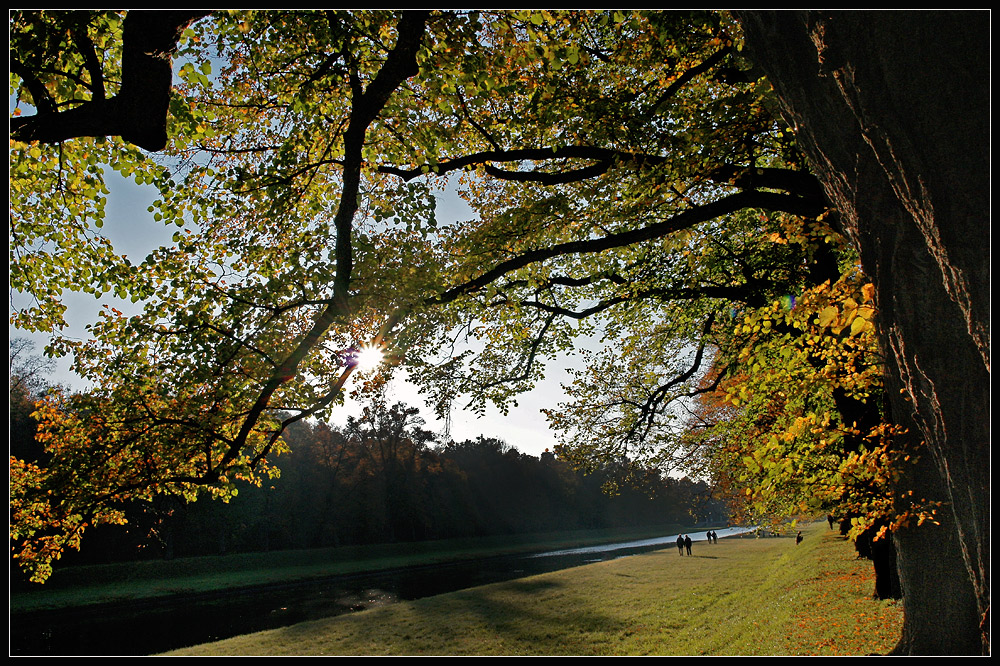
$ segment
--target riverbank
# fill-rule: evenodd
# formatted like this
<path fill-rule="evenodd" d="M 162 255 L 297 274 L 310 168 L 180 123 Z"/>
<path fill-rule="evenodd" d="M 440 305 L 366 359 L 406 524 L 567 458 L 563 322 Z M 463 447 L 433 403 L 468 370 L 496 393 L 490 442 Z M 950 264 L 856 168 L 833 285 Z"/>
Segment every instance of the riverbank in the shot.
<path fill-rule="evenodd" d="M 857 559 L 851 544 L 819 522 L 804 529 L 805 540 L 796 547 L 794 538 L 729 538 L 716 544 L 696 543 L 692 557 L 680 556 L 674 548 L 441 595 L 192 647 L 168 653 L 175 655 L 859 655 L 888 652 L 894 644 L 903 619 L 900 605 L 872 600 L 873 579 L 870 563 Z"/>
<path fill-rule="evenodd" d="M 629 529 L 578 530 L 555 533 L 510 535 L 424 542 L 244 554 L 71 567 L 57 571 L 49 582 L 29 590 L 12 590 L 9 609 L 13 614 L 219 592 L 265 585 L 296 583 L 329 577 L 496 556 L 662 536 L 682 530 L 679 525 Z"/>

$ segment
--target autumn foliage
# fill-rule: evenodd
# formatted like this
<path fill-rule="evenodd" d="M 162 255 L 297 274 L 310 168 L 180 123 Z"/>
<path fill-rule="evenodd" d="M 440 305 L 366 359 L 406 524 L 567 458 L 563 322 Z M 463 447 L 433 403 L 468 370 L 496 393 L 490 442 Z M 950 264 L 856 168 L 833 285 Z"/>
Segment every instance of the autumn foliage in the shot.
<path fill-rule="evenodd" d="M 699 461 L 721 492 L 731 498 L 733 508 L 743 520 L 780 527 L 788 518 L 832 514 L 851 521 L 851 537 L 875 528 L 877 539 L 905 522 L 932 519 L 937 506 L 917 498 L 893 496 L 900 475 L 918 451 L 904 449 L 884 405 L 883 361 L 875 333 L 877 315 L 873 287 L 855 264 L 847 263 L 841 277 L 775 300 L 766 307 L 732 314 L 714 362 L 714 370 L 702 382 L 714 390 L 699 393 L 688 444 L 701 449 Z M 818 242 L 840 242 L 830 232 Z M 775 236 L 775 242 L 789 242 L 789 236 Z"/>

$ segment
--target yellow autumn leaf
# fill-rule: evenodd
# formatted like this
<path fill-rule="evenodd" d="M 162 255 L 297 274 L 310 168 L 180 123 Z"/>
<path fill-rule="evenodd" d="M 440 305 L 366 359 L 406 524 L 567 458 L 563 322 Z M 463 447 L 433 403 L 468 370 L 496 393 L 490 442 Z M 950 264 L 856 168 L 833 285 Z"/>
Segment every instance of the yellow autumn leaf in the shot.
<path fill-rule="evenodd" d="M 831 305 L 820 311 L 817 316 L 817 323 L 822 327 L 830 326 L 834 322 L 835 322 L 839 314 L 839 310 L 836 305 Z"/>
<path fill-rule="evenodd" d="M 850 336 L 854 336 L 860 333 L 868 328 L 869 323 L 866 319 L 861 316 L 857 316 L 854 320 L 851 326 Z"/>

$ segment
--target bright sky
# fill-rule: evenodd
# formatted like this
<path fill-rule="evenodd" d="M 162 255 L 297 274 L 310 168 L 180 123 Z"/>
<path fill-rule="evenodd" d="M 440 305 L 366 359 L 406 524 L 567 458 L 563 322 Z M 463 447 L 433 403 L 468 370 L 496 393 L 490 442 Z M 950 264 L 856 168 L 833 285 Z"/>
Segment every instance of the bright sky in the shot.
<path fill-rule="evenodd" d="M 451 418 L 449 434 L 456 441 L 475 438 L 480 435 L 499 438 L 524 453 L 536 456 L 555 446 L 555 440 L 540 409 L 555 407 L 564 396 L 559 382 L 568 382 L 568 374 L 553 367 L 546 373 L 549 377 L 533 391 L 518 398 L 519 407 L 511 408 L 507 416 L 491 407 L 482 418 L 460 410 L 464 403 L 456 402 Z M 171 237 L 176 229 L 154 221 L 147 209 L 156 197 L 156 190 L 150 186 L 138 186 L 122 178 L 108 168 L 107 177 L 110 194 L 103 232 L 114 241 L 117 252 L 139 262 L 158 246 L 172 243 Z M 65 299 L 70 335 L 83 339 L 87 335 L 85 326 L 96 320 L 102 305 L 107 304 L 127 314 L 136 310 L 136 306 L 127 301 L 121 301 L 108 294 L 98 298 L 83 294 L 67 293 Z M 422 409 L 426 429 L 438 433 L 445 432 L 445 423 L 435 419 L 432 412 L 426 409 L 415 387 L 402 378 L 392 380 L 389 388 L 391 401 L 399 401 Z M 449 193 L 439 199 L 438 218 L 443 221 L 468 218 L 471 213 L 457 195 Z M 81 389 L 80 380 L 69 371 L 69 359 L 60 359 L 50 381 Z M 348 404 L 332 415 L 331 421 L 339 425 L 345 424 L 348 416 L 360 412 L 360 406 Z M 40 353 L 48 340 L 42 335 L 33 335 L 10 327 L 9 336 L 27 338 L 36 342 L 36 352 Z M 11 295 L 11 302 L 17 304 L 16 295 Z"/>

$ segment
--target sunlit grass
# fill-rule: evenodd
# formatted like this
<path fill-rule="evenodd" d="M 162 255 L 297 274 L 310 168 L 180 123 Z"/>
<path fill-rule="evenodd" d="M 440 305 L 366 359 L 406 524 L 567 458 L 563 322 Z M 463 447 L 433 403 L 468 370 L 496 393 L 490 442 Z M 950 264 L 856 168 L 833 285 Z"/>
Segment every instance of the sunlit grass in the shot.
<path fill-rule="evenodd" d="M 818 523 L 806 529 L 806 540 L 797 547 L 792 538 L 732 538 L 715 545 L 696 543 L 694 557 L 681 557 L 672 549 L 486 586 L 244 636 L 182 650 L 170 654 L 229 655 L 773 655 L 863 654 L 883 653 L 892 648 L 901 623 L 901 607 L 869 598 L 873 585 L 870 563 L 856 559 L 852 545 Z"/>

